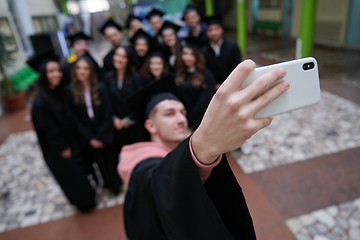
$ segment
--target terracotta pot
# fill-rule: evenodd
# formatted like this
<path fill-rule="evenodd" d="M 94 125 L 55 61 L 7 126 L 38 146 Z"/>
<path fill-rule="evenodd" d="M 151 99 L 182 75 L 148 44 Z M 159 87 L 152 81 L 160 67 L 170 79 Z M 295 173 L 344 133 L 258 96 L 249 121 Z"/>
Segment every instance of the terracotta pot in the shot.
<path fill-rule="evenodd" d="M 2 101 L 7 112 L 14 112 L 26 108 L 26 96 L 25 92 L 21 92 L 11 97 L 2 97 Z"/>

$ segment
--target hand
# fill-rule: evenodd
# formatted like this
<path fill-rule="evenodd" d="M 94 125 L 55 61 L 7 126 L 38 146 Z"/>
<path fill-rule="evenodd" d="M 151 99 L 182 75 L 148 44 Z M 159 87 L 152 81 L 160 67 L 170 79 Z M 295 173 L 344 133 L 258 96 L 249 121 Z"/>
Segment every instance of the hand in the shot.
<path fill-rule="evenodd" d="M 67 159 L 71 158 L 72 154 L 72 152 L 70 148 L 68 148 L 66 149 L 60 153 L 60 156 L 63 158 Z"/>
<path fill-rule="evenodd" d="M 113 122 L 115 129 L 120 130 L 124 127 L 123 120 L 118 118 L 115 118 Z"/>
<path fill-rule="evenodd" d="M 272 120 L 271 118 L 263 118 L 255 119 L 255 115 L 258 111 L 267 106 L 290 87 L 286 80 L 279 83 L 254 100 L 254 97 L 264 91 L 271 84 L 285 76 L 286 73 L 284 69 L 275 69 L 258 78 L 254 82 L 244 89 L 241 86 L 245 78 L 253 71 L 255 64 L 252 60 L 245 60 L 237 66 L 218 90 L 211 101 L 200 125 L 194 133 L 192 137 L 192 148 L 198 160 L 206 164 L 212 163 L 219 155 L 236 149 L 240 146 L 256 132 L 270 124 Z"/>
<path fill-rule="evenodd" d="M 94 148 L 96 149 L 101 148 L 105 147 L 104 146 L 104 144 L 102 142 L 95 139 L 91 139 L 90 141 L 90 145 Z"/>
<path fill-rule="evenodd" d="M 130 126 L 125 119 L 122 119 L 123 124 L 123 128 L 129 128 Z"/>

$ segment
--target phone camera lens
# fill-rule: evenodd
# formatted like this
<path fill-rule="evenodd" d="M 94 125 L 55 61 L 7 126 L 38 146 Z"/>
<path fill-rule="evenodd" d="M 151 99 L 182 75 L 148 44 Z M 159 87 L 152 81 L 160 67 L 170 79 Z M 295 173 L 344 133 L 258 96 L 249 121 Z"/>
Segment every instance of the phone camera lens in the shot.
<path fill-rule="evenodd" d="M 312 62 L 308 62 L 310 63 L 305 63 L 303 66 L 303 70 L 309 70 L 314 68 L 315 64 Z"/>

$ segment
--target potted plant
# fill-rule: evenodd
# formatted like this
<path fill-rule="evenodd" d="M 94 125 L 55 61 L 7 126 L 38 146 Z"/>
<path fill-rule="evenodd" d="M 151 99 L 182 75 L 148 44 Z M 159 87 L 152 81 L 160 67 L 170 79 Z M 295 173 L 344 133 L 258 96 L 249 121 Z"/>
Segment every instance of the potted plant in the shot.
<path fill-rule="evenodd" d="M 26 96 L 24 91 L 18 92 L 13 89 L 12 83 L 6 73 L 6 69 L 13 63 L 14 59 L 13 55 L 14 51 L 9 49 L 9 45 L 13 44 L 13 38 L 7 35 L 0 32 L 0 72 L 2 79 L 1 83 L 0 90 L 1 99 L 5 107 L 8 112 L 12 112 L 20 110 L 26 108 Z"/>

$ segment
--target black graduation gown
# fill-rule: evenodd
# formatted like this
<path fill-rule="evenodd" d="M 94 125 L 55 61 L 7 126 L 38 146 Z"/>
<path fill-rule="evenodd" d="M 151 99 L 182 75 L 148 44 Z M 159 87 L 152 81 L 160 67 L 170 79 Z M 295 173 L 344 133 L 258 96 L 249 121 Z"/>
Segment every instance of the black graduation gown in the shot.
<path fill-rule="evenodd" d="M 125 229 L 129 240 L 143 240 L 147 239 L 168 240 L 178 239 L 195 240 L 201 239 L 214 240 L 232 240 L 236 239 L 247 240 L 256 239 L 253 223 L 242 191 L 224 155 L 219 165 L 215 167 L 206 182 L 202 184 L 197 168 L 191 156 L 188 138 L 163 159 L 157 158 L 149 158 L 139 163 L 132 172 L 124 206 Z"/>
<path fill-rule="evenodd" d="M 238 46 L 234 41 L 224 38 L 223 43 L 220 49 L 220 53 L 219 57 L 216 56 L 214 51 L 208 43 L 202 50 L 203 53 L 206 60 L 207 66 L 208 69 L 212 70 L 215 77 L 217 83 L 221 83 L 225 81 L 228 76 L 232 71 L 241 61 L 241 53 Z"/>
<path fill-rule="evenodd" d="M 84 157 L 88 164 L 89 173 L 92 173 L 91 164 L 95 161 L 99 166 L 105 184 L 105 188 L 107 188 L 117 192 L 121 186 L 122 182 L 117 172 L 118 157 L 113 155 L 113 139 L 114 131 L 112 121 L 112 111 L 111 104 L 106 87 L 103 83 L 99 83 L 99 98 L 101 103 L 98 107 L 92 102 L 94 114 L 94 118 L 92 121 L 88 116 L 87 109 L 85 104 L 74 104 L 73 98 L 71 103 L 73 115 L 80 133 L 80 135 Z M 92 138 L 103 142 L 105 146 L 104 148 L 96 149 L 92 148 L 89 143 Z"/>
<path fill-rule="evenodd" d="M 83 158 L 79 147 L 76 140 L 76 128 L 72 118 L 69 114 L 65 101 L 53 94 L 50 99 L 47 93 L 40 91 L 34 101 L 32 108 L 32 119 L 35 130 L 37 134 L 40 146 L 46 163 L 68 199 L 70 203 L 75 205 L 80 209 L 85 209 L 95 205 L 95 192 L 87 179 Z M 71 158 L 65 159 L 60 156 L 60 153 L 68 148 L 71 148 L 72 154 Z"/>
<path fill-rule="evenodd" d="M 187 37 L 194 38 L 198 39 L 200 44 L 204 45 L 207 44 L 209 40 L 206 33 L 207 25 L 205 23 L 201 23 L 201 30 L 199 35 L 198 36 L 194 36 L 190 29 L 189 28 L 188 35 Z"/>
<path fill-rule="evenodd" d="M 122 119 L 127 117 L 134 121 L 135 120 L 126 103 L 126 99 L 142 87 L 140 75 L 133 72 L 131 81 L 123 83 L 122 88 L 118 89 L 117 82 L 112 82 L 112 75 L 107 78 L 107 82 L 109 95 L 113 111 L 113 116 Z M 145 130 L 143 126 L 135 122 L 136 123 L 132 125 L 128 128 L 126 128 L 119 130 L 115 130 L 114 141 L 114 145 L 117 156 L 124 145 L 131 144 L 136 142 L 148 140 L 145 134 Z"/>
<path fill-rule="evenodd" d="M 113 48 L 104 58 L 103 61 L 103 73 L 105 77 L 108 73 L 112 71 L 114 67 L 113 66 L 113 58 L 115 51 Z"/>
<path fill-rule="evenodd" d="M 188 73 L 185 78 L 183 84 L 177 87 L 178 95 L 183 103 L 187 112 L 188 125 L 191 130 L 195 131 L 200 124 L 204 114 L 215 92 L 215 82 L 214 78 L 212 74 L 209 70 L 205 69 L 204 74 L 204 85 L 197 88 L 192 85 L 192 79 L 193 73 Z"/>
<path fill-rule="evenodd" d="M 71 63 L 70 63 L 66 61 L 62 66 L 61 71 L 62 69 L 63 74 L 63 78 L 64 80 L 66 85 L 69 85 L 71 82 L 71 76 L 72 68 L 75 62 Z M 103 71 L 99 66 L 97 63 L 90 54 L 89 52 L 88 52 L 83 55 L 89 58 L 93 64 L 99 81 L 101 81 L 103 78 Z"/>

